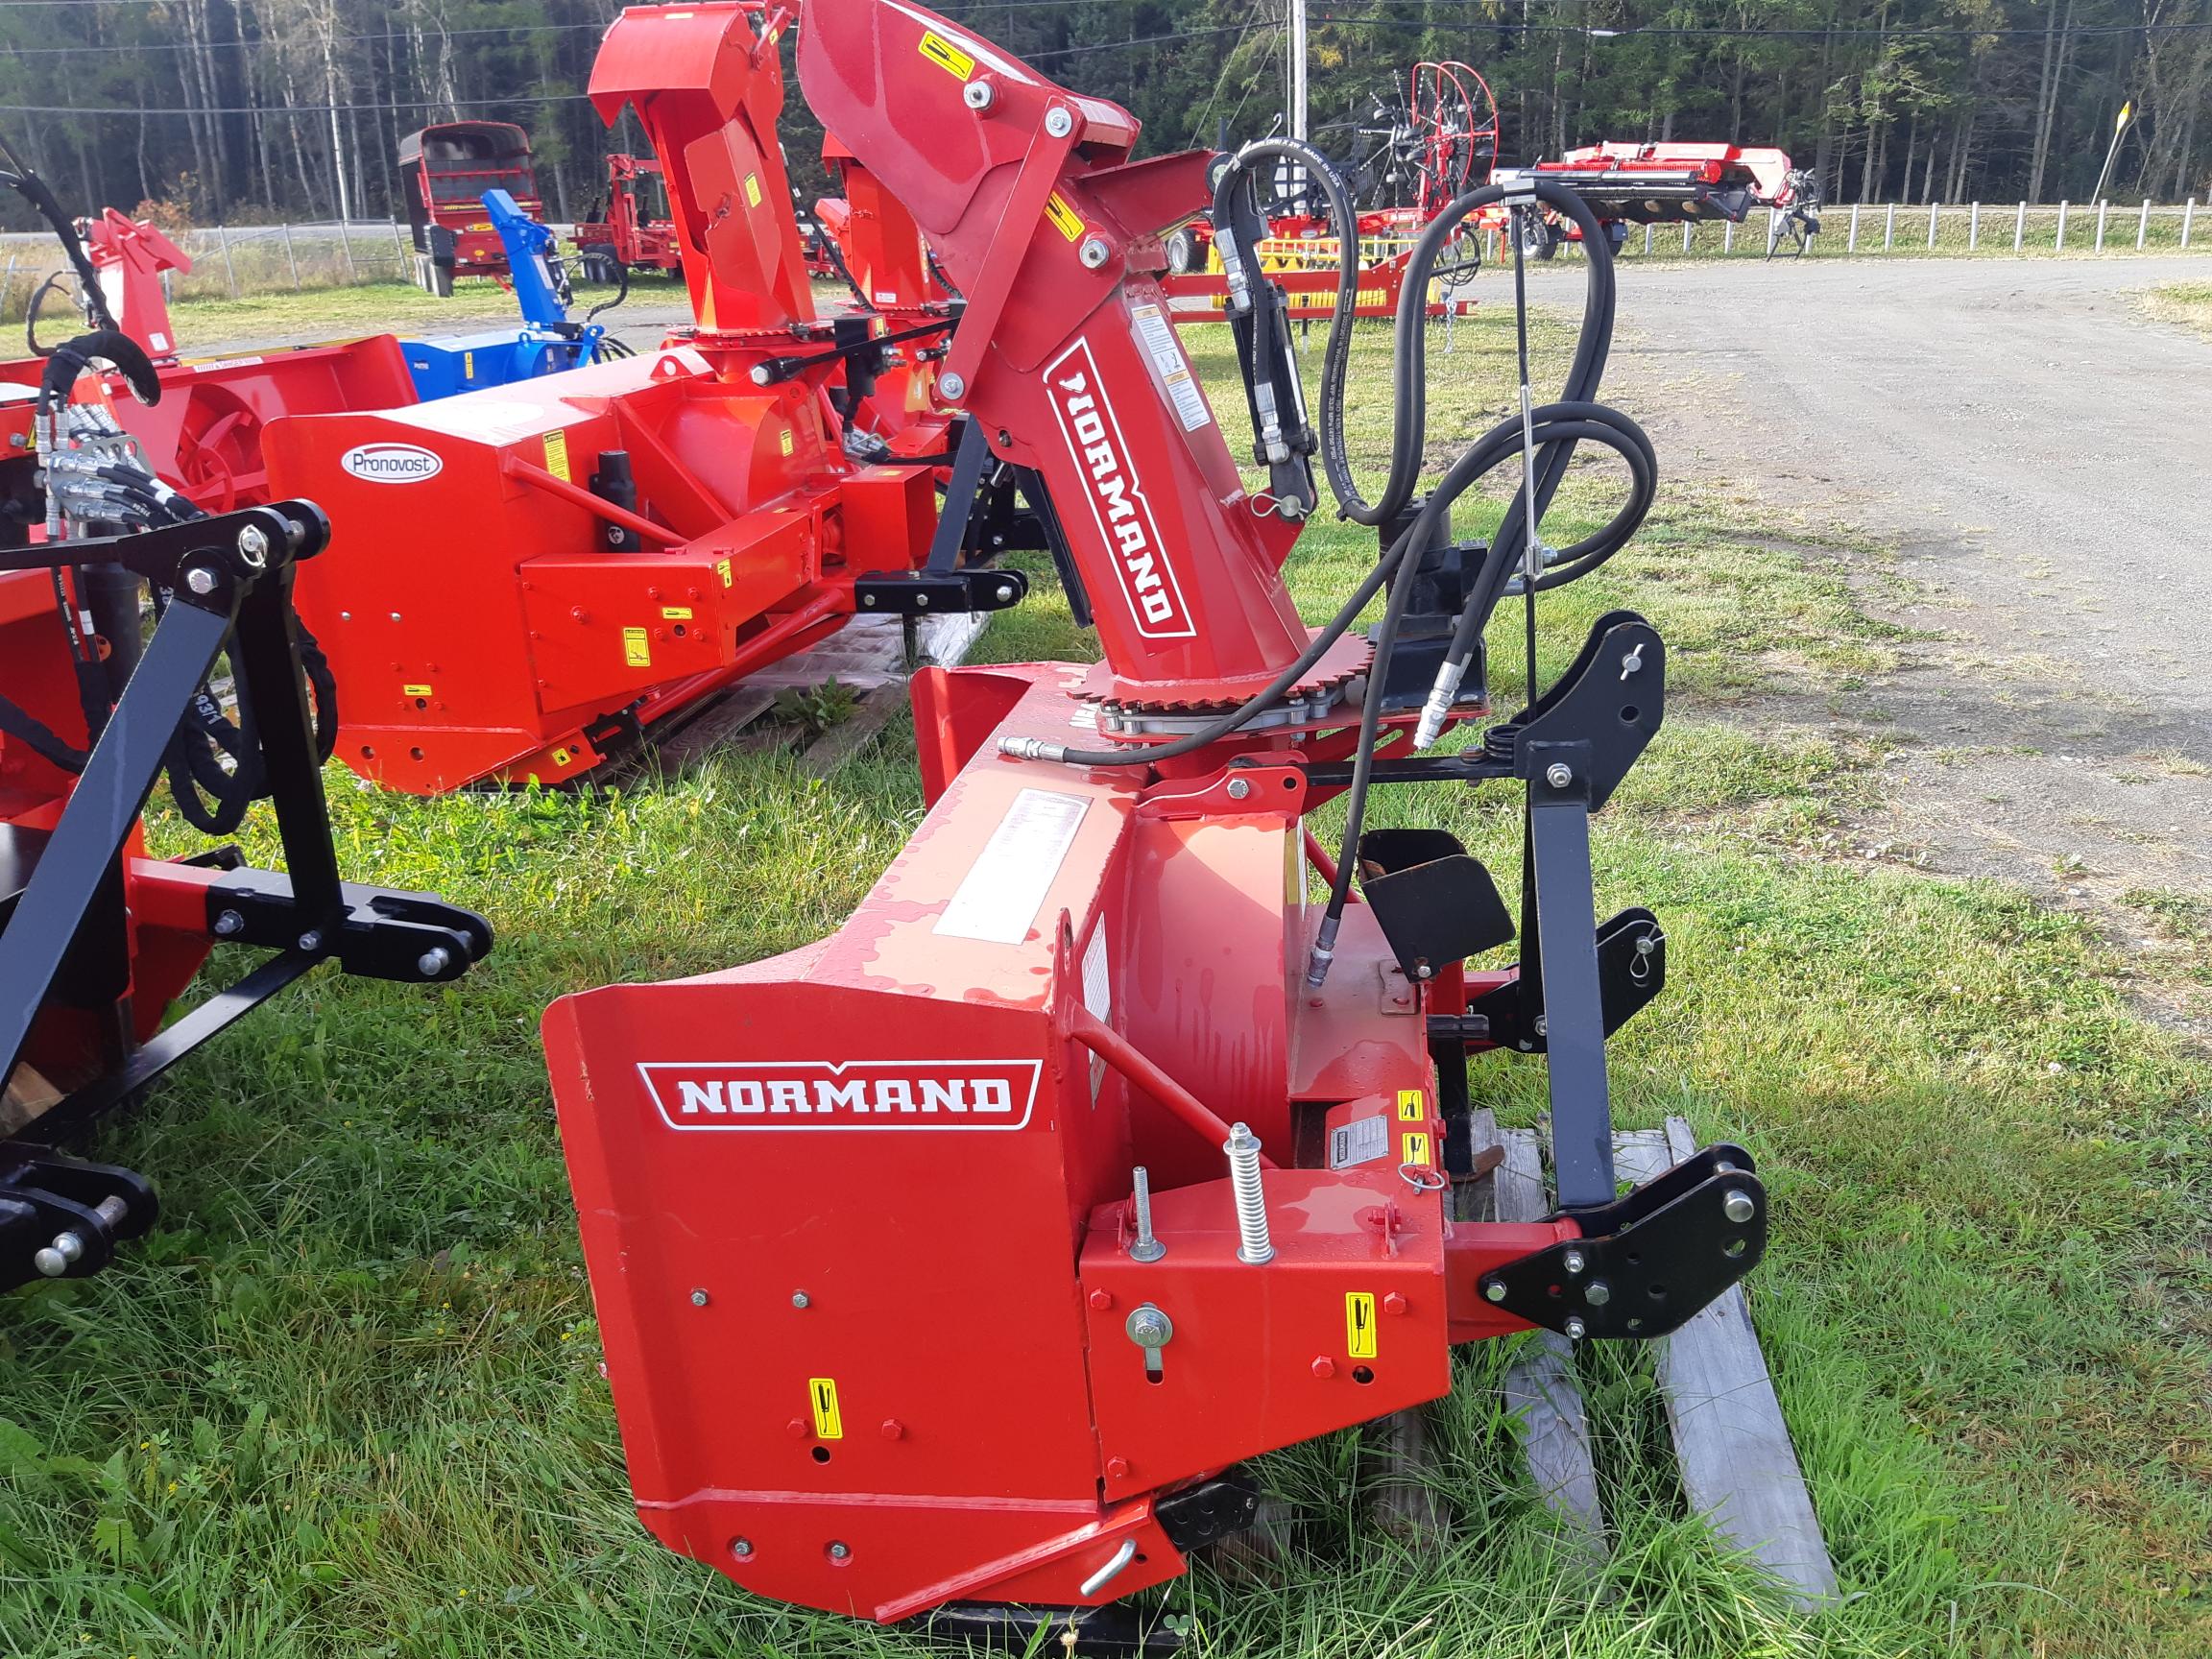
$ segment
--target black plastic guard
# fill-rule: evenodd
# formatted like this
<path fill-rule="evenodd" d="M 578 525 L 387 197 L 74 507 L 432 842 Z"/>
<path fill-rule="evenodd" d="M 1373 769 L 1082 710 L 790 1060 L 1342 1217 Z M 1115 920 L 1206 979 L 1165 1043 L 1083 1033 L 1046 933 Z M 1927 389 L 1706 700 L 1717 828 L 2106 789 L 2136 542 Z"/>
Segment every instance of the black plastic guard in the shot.
<path fill-rule="evenodd" d="M 1671 1333 L 1748 1273 L 1764 1256 L 1769 1207 L 1747 1152 L 1725 1143 L 1704 1149 L 1608 1206 L 1576 1213 L 1585 1235 L 1513 1262 L 1482 1277 L 1483 1298 L 1536 1325 L 1575 1337 L 1648 1338 Z"/>
<path fill-rule="evenodd" d="M 1166 1655 L 1177 1652 L 1185 1642 L 1181 1630 L 1167 1623 L 1160 1609 L 1140 1609 L 1122 1601 L 1094 1606 L 1058 1607 L 955 1601 L 939 1607 L 919 1623 L 929 1637 L 968 1644 L 982 1650 L 1020 1653 L 1103 1655 Z"/>

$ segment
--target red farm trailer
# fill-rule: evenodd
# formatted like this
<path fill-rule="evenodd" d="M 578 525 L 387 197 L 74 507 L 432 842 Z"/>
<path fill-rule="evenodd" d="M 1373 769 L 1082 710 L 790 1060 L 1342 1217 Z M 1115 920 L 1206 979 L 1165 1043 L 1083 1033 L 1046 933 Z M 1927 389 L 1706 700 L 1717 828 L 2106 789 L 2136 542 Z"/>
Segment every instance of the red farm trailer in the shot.
<path fill-rule="evenodd" d="M 456 276 L 504 276 L 508 268 L 504 246 L 481 204 L 486 190 L 506 189 L 525 214 L 541 219 L 544 211 L 537 185 L 528 135 L 518 125 L 490 121 L 459 121 L 426 127 L 401 140 L 398 156 L 416 256 L 416 280 L 434 294 L 449 294 Z"/>

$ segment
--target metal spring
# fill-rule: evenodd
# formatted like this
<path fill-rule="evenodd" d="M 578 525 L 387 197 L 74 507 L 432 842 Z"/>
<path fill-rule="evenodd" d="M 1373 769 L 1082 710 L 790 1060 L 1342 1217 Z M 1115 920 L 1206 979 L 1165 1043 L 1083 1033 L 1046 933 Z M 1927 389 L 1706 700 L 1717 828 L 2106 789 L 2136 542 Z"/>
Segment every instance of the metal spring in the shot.
<path fill-rule="evenodd" d="M 1239 1236 L 1238 1260 L 1249 1264 L 1262 1264 L 1274 1257 L 1262 1188 L 1260 1157 L 1262 1143 L 1245 1123 L 1234 1123 L 1230 1138 L 1222 1145 L 1228 1157 Z"/>

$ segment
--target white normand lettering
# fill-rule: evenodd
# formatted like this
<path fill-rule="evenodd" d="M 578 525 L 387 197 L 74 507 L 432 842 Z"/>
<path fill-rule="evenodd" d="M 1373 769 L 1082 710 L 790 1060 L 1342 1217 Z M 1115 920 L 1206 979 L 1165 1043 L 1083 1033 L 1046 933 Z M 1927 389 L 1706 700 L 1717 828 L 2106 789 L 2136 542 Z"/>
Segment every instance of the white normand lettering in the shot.
<path fill-rule="evenodd" d="M 1034 1107 L 1042 1062 L 1031 1060 L 922 1061 L 647 1062 L 637 1068 L 647 1096 L 663 1125 L 675 1130 L 908 1128 L 1005 1130 L 1026 1127 Z"/>
<path fill-rule="evenodd" d="M 1099 535 L 1114 554 L 1121 591 L 1140 635 L 1149 638 L 1191 637 L 1196 632 L 1156 521 L 1087 341 L 1079 338 L 1046 369 L 1057 421 L 1086 484 L 1085 496 Z"/>

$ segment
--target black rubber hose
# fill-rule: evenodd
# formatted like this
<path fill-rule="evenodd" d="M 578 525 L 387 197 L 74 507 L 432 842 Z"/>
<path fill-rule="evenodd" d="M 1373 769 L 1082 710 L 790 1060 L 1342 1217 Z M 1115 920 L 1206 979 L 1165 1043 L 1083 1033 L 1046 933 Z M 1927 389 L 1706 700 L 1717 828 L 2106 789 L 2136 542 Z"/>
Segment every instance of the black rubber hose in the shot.
<path fill-rule="evenodd" d="M 0 183 L 15 190 L 48 222 L 79 279 L 89 314 L 102 329 L 116 330 L 116 321 L 107 304 L 96 270 L 85 252 L 72 222 L 43 180 L 30 168 L 18 162 L 12 152 L 0 147 L 10 164 L 10 170 L 0 171 Z"/>
<path fill-rule="evenodd" d="M 1347 801 L 1346 829 L 1329 901 L 1318 934 L 1308 981 L 1316 985 L 1326 976 L 1338 926 L 1348 900 L 1363 822 L 1383 684 L 1416 559 L 1409 562 L 1393 587 L 1390 604 L 1374 638 L 1375 649 Z M 1539 444 L 1565 445 L 1591 441 L 1615 449 L 1627 461 L 1631 476 L 1628 497 L 1610 522 L 1588 541 L 1624 542 L 1646 517 L 1655 495 L 1658 461 L 1648 437 L 1632 420 L 1603 405 L 1589 403 L 1546 404 L 1531 412 L 1530 424 Z M 1426 546 L 1456 499 L 1484 475 L 1520 452 L 1524 435 L 1518 416 L 1496 425 L 1454 462 L 1393 550 Z M 1500 554 L 1495 542 L 1482 572 L 1486 578 Z"/>
<path fill-rule="evenodd" d="M 1298 681 L 1304 678 L 1358 616 L 1413 544 L 1411 528 L 1396 541 L 1334 616 L 1315 635 L 1299 657 L 1257 694 L 1200 729 L 1165 744 L 1114 750 L 1089 751 L 1047 746 L 1035 752 L 1045 757 L 1075 765 L 1106 767 L 1149 764 L 1197 751 L 1240 729 L 1265 708 L 1281 699 Z"/>
<path fill-rule="evenodd" d="M 1610 243 L 1594 212 L 1577 193 L 1547 181 L 1537 184 L 1537 196 L 1567 213 L 1581 231 L 1588 271 L 1585 321 L 1562 400 L 1602 410 L 1595 399 L 1611 343 L 1616 299 L 1615 262 Z M 1527 491 L 1521 491 L 1509 502 L 1478 580 L 1470 587 L 1446 654 L 1449 662 L 1467 663 L 1511 570 L 1537 527 L 1527 524 Z M 1617 552 L 1636 526 L 1616 536 L 1608 529 L 1560 551 L 1560 562 L 1535 579 L 1536 591 L 1550 591 L 1591 572 Z M 1574 443 L 1566 442 L 1541 447 L 1536 462 L 1536 512 L 1540 518 L 1555 493 L 1573 458 Z M 1603 332 L 1591 355 L 1593 315 L 1601 312 Z"/>
<path fill-rule="evenodd" d="M 592 307 L 587 312 L 584 322 L 589 324 L 600 315 L 620 305 L 627 299 L 629 292 L 629 270 L 617 257 L 614 263 L 616 276 L 616 292 L 613 297 Z"/>
<path fill-rule="evenodd" d="M 54 348 L 42 346 L 38 338 L 37 329 L 44 302 L 48 295 L 61 288 L 65 280 L 65 273 L 56 272 L 49 275 L 32 294 L 27 305 L 24 323 L 24 336 L 27 349 L 32 356 L 42 359 L 51 356 Z"/>
<path fill-rule="evenodd" d="M 36 413 L 46 415 L 58 400 L 64 401 L 78 375 L 102 360 L 112 365 L 124 377 L 136 400 L 149 406 L 157 402 L 161 392 L 158 376 L 144 349 L 128 336 L 110 327 L 79 336 L 55 349 L 42 371 Z"/>
<path fill-rule="evenodd" d="M 1248 281 L 1256 285 L 1268 280 L 1259 268 L 1257 251 L 1238 248 L 1233 228 L 1238 219 L 1235 197 L 1256 163 L 1273 159 L 1292 162 L 1319 184 L 1339 242 L 1337 288 L 1326 338 L 1323 377 L 1322 420 L 1315 429 L 1325 473 L 1344 514 L 1365 523 L 1382 523 L 1388 515 L 1376 515 L 1359 496 L 1350 470 L 1348 449 L 1342 431 L 1342 392 L 1348 370 L 1359 271 L 1357 212 L 1345 184 L 1328 158 L 1309 144 L 1286 137 L 1267 137 L 1248 143 L 1228 157 L 1216 180 L 1212 213 L 1216 248 L 1241 267 L 1249 260 Z M 1334 430 L 1328 422 L 1332 408 L 1336 415 Z"/>

